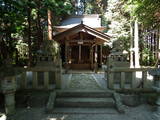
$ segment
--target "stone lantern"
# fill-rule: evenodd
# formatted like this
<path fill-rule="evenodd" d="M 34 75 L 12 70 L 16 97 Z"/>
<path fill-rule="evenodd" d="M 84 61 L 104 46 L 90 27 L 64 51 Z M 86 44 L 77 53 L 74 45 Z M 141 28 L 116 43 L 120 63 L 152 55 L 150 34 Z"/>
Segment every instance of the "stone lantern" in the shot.
<path fill-rule="evenodd" d="M 41 44 L 40 50 L 37 51 L 37 66 L 47 67 L 45 66 L 51 67 L 55 66 L 55 67 L 57 66 L 57 62 L 60 62 L 54 57 L 59 55 L 56 54 L 59 53 L 58 49 L 59 49 L 58 45 L 56 46 L 56 42 L 55 44 L 54 41 L 49 40 L 45 40 L 42 45 Z M 56 48 L 56 47 L 57 47 L 57 51 Z"/>
<path fill-rule="evenodd" d="M 56 84 L 56 88 L 60 88 L 61 87 L 57 87 L 61 85 L 61 61 L 59 52 L 59 48 L 58 44 L 54 41 L 48 40 L 44 40 L 42 46 L 41 44 L 40 50 L 37 51 L 37 63 L 35 67 L 35 68 L 44 69 L 48 70 L 49 71 L 45 71 L 44 78 L 45 78 L 44 82 L 45 81 L 47 85 L 46 84 L 46 88 L 48 88 L 48 79 L 50 79 L 49 74 L 53 74 L 50 72 L 55 72 L 55 78 Z"/>
<path fill-rule="evenodd" d="M 115 41 L 113 44 L 113 49 L 111 51 L 110 56 L 109 54 L 107 61 L 108 59 L 107 65 L 108 69 L 114 68 L 117 67 L 129 67 L 129 55 L 127 51 L 122 49 L 124 48 L 123 47 L 120 42 L 122 41 Z"/>
<path fill-rule="evenodd" d="M 157 107 L 157 111 L 153 114 L 153 120 L 160 120 L 160 68 L 155 68 L 157 69 L 153 69 L 149 71 L 149 75 L 150 74 L 154 76 L 154 82 L 153 89 L 157 94 L 157 99 L 156 103 Z"/>
<path fill-rule="evenodd" d="M 2 71 L 0 76 L 1 76 L 0 87 L 5 97 L 5 110 L 6 114 L 10 115 L 13 114 L 14 114 L 15 110 L 15 96 L 16 86 L 16 82 L 15 77 L 17 73 L 15 69 L 9 64 L 11 63 L 6 62 L 4 67 L 2 67 L 0 71 Z"/>

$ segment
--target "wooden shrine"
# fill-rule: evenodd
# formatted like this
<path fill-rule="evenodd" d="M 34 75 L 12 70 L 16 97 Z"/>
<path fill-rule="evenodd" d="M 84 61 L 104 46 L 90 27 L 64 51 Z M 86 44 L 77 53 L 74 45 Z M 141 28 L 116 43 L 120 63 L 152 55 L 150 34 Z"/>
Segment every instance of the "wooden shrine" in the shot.
<path fill-rule="evenodd" d="M 86 25 L 81 22 L 81 23 L 59 33 L 55 35 L 53 39 L 57 41 L 60 44 L 61 48 L 61 52 L 62 62 L 63 62 L 65 67 L 69 69 L 91 69 L 93 70 L 102 65 L 102 44 L 105 42 L 109 42 L 110 36 L 107 35 L 93 28 Z"/>

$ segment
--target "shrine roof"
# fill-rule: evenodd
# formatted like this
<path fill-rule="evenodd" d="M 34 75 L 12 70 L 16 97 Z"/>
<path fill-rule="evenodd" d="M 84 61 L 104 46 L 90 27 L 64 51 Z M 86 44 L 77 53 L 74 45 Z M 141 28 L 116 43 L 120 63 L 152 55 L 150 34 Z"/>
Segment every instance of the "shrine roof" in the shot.
<path fill-rule="evenodd" d="M 76 34 L 80 32 L 83 32 L 89 34 L 102 41 L 103 42 L 109 42 L 109 39 L 112 38 L 108 35 L 95 29 L 83 24 L 83 23 L 80 24 L 64 31 L 57 34 L 52 38 L 57 41 L 58 41 L 65 38 L 65 37 L 70 36 Z"/>
<path fill-rule="evenodd" d="M 98 14 L 93 14 L 89 15 L 79 15 L 71 16 L 61 22 L 60 26 L 58 26 L 56 27 L 63 28 L 71 28 L 75 26 L 76 26 L 81 23 L 82 20 L 83 22 L 83 24 L 87 25 L 93 28 L 97 28 L 102 27 L 101 24 L 101 19 Z"/>

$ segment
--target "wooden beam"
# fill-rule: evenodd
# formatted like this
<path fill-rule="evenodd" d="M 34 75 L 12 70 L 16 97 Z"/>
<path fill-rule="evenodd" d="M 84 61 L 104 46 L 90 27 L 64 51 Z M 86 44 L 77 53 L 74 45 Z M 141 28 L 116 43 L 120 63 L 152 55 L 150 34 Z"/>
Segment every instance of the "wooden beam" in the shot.
<path fill-rule="evenodd" d="M 77 40 L 69 40 L 69 42 L 78 42 L 76 43 L 81 42 L 89 42 L 94 43 L 95 41 L 96 40 L 87 39 L 83 40 L 79 39 L 80 40 L 75 39 Z"/>

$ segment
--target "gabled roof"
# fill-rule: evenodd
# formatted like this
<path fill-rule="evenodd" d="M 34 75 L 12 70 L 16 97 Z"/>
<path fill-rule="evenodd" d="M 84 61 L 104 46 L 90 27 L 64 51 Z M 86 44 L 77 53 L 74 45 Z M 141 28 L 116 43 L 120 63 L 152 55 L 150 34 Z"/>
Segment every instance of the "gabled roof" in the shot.
<path fill-rule="evenodd" d="M 81 24 L 80 24 L 76 26 L 66 30 L 66 31 L 59 33 L 54 36 L 53 37 L 54 40 L 58 41 L 66 37 L 66 36 L 70 36 L 80 32 L 84 32 L 89 34 L 103 41 L 104 42 L 109 42 L 109 39 L 112 38 L 108 35 L 99 31 L 98 31 L 95 29 L 83 24 L 82 22 Z"/>
<path fill-rule="evenodd" d="M 93 28 L 98 28 L 102 27 L 101 24 L 101 19 L 98 14 L 91 14 L 87 15 L 83 14 L 85 15 L 76 15 L 70 16 L 66 19 L 61 22 L 60 26 L 63 27 L 71 28 L 75 26 L 76 26 L 81 23 L 82 20 L 84 22 L 82 23 Z"/>

